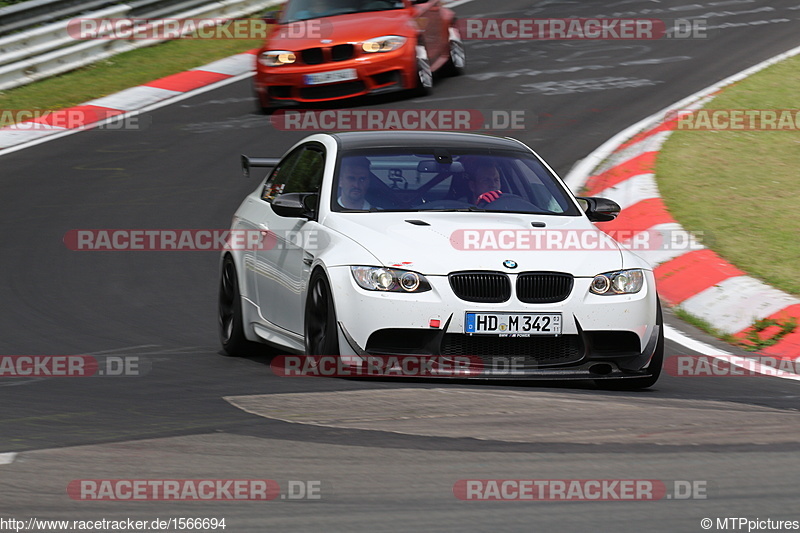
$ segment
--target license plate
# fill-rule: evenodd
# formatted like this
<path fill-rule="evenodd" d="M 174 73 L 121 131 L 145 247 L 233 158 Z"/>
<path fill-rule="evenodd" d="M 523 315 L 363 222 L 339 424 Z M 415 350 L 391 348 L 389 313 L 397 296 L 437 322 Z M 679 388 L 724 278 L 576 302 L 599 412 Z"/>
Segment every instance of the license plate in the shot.
<path fill-rule="evenodd" d="M 468 334 L 484 334 L 524 336 L 535 335 L 560 335 L 562 328 L 562 315 L 558 313 L 486 313 L 466 312 L 464 331 Z"/>
<path fill-rule="evenodd" d="M 356 70 L 351 68 L 349 69 L 345 69 L 334 71 L 310 74 L 304 75 L 304 81 L 306 85 L 314 85 L 330 83 L 353 80 L 358 78 Z"/>

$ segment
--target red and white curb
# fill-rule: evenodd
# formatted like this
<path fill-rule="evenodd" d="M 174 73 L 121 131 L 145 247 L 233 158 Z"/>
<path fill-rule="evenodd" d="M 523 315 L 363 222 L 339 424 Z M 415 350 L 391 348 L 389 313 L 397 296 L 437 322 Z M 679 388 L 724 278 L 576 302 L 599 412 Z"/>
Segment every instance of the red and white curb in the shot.
<path fill-rule="evenodd" d="M 800 53 L 798 47 L 739 73 L 674 104 L 628 128 L 608 141 L 573 168 L 565 180 L 571 189 L 586 196 L 603 196 L 617 201 L 624 209 L 615 221 L 597 224 L 603 231 L 628 230 L 655 232 L 681 230 L 680 225 L 672 218 L 660 196 L 653 172 L 660 148 L 676 126 L 675 111 L 701 107 L 722 88 L 782 60 Z M 668 303 L 704 320 L 720 332 L 743 338 L 751 330 L 755 321 L 768 318 L 783 322 L 793 318 L 800 324 L 800 300 L 747 275 L 707 248 L 697 244 L 688 249 L 641 251 L 635 252 L 653 264 L 660 297 Z M 759 353 L 779 358 L 795 358 L 800 356 L 800 327 L 775 344 L 764 349 Z M 762 334 L 775 334 L 777 327 L 766 329 Z M 706 353 L 720 353 L 705 344 Z M 667 333 L 675 336 L 675 330 L 668 328 Z"/>
<path fill-rule="evenodd" d="M 42 119 L 36 119 L 0 128 L 0 155 L 8 153 L 84 130 L 93 125 L 100 125 L 111 120 L 117 120 L 129 113 L 141 113 L 235 82 L 252 75 L 256 50 L 251 50 L 190 70 L 172 75 L 73 107 L 52 112 Z M 74 120 L 75 114 L 87 120 Z M 69 127 L 62 127 L 57 124 L 69 123 Z M 38 123 L 32 128 L 31 122 Z M 64 120 L 68 115 L 71 120 Z"/>

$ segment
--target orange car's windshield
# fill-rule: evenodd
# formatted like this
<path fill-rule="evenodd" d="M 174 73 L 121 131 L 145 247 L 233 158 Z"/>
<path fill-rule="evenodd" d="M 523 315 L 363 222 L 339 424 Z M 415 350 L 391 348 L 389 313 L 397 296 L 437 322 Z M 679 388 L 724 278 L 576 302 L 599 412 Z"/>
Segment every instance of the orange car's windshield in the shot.
<path fill-rule="evenodd" d="M 286 23 L 345 14 L 400 9 L 404 7 L 403 0 L 294 0 L 289 3 L 281 22 Z"/>

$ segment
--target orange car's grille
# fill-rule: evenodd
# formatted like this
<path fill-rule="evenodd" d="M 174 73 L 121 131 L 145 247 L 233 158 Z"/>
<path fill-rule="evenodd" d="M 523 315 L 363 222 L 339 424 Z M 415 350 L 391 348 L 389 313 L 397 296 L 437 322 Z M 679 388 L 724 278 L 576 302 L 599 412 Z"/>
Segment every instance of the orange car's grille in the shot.
<path fill-rule="evenodd" d="M 351 59 L 355 56 L 355 47 L 351 44 L 340 44 L 332 47 L 318 47 L 301 50 L 299 54 L 303 62 L 308 65 L 314 65 Z"/>

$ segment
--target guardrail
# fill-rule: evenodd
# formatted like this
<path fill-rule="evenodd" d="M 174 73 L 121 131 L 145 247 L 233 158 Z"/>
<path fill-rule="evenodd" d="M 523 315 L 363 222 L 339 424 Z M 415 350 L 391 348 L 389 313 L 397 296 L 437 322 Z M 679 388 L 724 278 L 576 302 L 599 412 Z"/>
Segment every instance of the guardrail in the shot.
<path fill-rule="evenodd" d="M 109 0 L 33 0 L 0 8 L 0 36 L 55 20 L 70 17 L 77 14 L 106 7 L 116 2 Z"/>
<path fill-rule="evenodd" d="M 129 40 L 111 39 L 98 39 L 79 41 L 69 35 L 68 27 L 70 19 L 48 24 L 0 38 L 0 90 L 6 90 L 69 71 L 126 51 L 155 44 L 166 39 Z M 33 14 L 44 5 L 69 4 L 63 11 L 86 18 L 121 18 L 125 17 L 146 18 L 169 17 L 181 19 L 205 17 L 231 19 L 245 16 L 283 2 L 281 0 L 223 0 L 212 2 L 205 0 L 141 0 L 125 4 L 113 5 L 100 10 L 85 12 L 85 6 L 111 2 L 94 0 L 78 2 L 67 0 L 33 0 L 29 14 Z M 17 4 L 0 11 L 25 5 Z"/>

